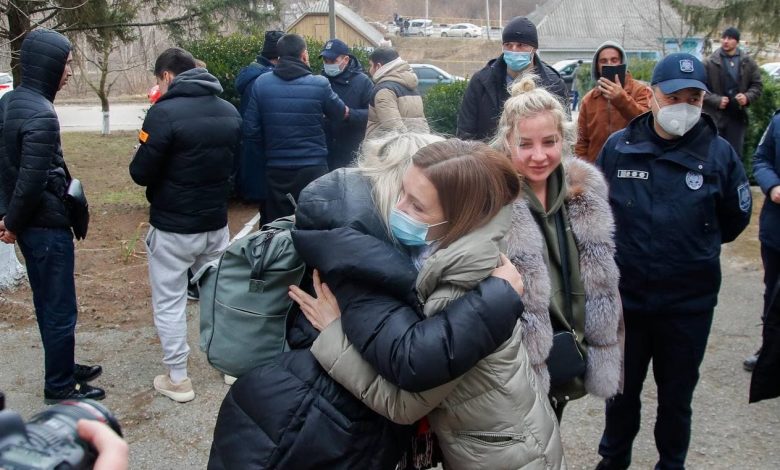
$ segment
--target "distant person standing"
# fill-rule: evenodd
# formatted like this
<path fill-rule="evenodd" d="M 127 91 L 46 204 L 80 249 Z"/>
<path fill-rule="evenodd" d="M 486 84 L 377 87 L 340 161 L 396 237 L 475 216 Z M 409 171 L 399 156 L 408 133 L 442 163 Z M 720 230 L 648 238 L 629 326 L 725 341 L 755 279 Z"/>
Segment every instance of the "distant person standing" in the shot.
<path fill-rule="evenodd" d="M 719 132 L 734 148 L 738 155 L 742 158 L 746 131 L 748 126 L 747 107 L 761 96 L 763 86 L 758 65 L 748 54 L 739 48 L 740 32 L 736 27 L 729 27 L 722 32 L 721 45 L 705 62 L 708 78 L 707 84 L 709 91 L 704 102 L 704 112 L 713 117 Z"/>
<path fill-rule="evenodd" d="M 568 110 L 568 90 L 559 73 L 552 67 L 541 60 L 537 53 L 539 44 L 536 26 L 527 17 L 515 17 L 507 23 L 502 32 L 502 43 L 503 53 L 498 57 L 489 61 L 486 66 L 474 75 L 469 82 L 458 113 L 456 136 L 466 140 L 490 140 L 496 132 L 497 124 L 505 102 L 510 96 L 508 86 L 521 75 L 532 74 L 538 77 L 538 85 L 557 96 Z"/>
<path fill-rule="evenodd" d="M 243 141 L 247 136 L 242 136 L 241 150 L 235 164 L 235 185 L 238 195 L 242 200 L 259 204 L 260 213 L 264 212 L 264 205 L 266 197 L 264 156 L 262 146 L 254 145 Z M 285 33 L 281 31 L 266 31 L 261 52 L 256 56 L 256 61 L 241 69 L 236 77 L 235 86 L 241 97 L 238 111 L 245 120 L 253 83 L 259 76 L 272 71 L 278 62 L 277 42 Z"/>
<path fill-rule="evenodd" d="M 370 68 L 369 72 L 375 84 L 369 103 L 366 138 L 381 138 L 383 134 L 413 132 L 426 133 L 430 131 L 424 112 L 423 100 L 417 88 L 418 78 L 408 63 L 399 56 L 398 52 L 391 48 L 381 47 L 374 50 L 369 57 Z"/>
<path fill-rule="evenodd" d="M 286 34 L 277 41 L 278 64 L 272 72 L 264 74 L 257 78 L 252 86 L 243 131 L 245 144 L 260 147 L 264 155 L 267 194 L 266 213 L 262 215 L 261 224 L 295 212 L 294 202 L 288 198 L 296 200 L 301 190 L 312 181 L 328 172 L 327 158 L 328 152 L 324 127 L 324 117 L 334 121 L 349 119 L 350 110 L 334 92 L 325 76 L 313 75 L 309 65 L 309 55 L 304 38 L 294 34 Z"/>
<path fill-rule="evenodd" d="M 146 240 L 154 320 L 163 350 L 163 362 L 168 372 L 154 377 L 153 386 L 159 393 L 181 403 L 193 400 L 196 396 L 187 369 L 190 348 L 187 343 L 186 307 L 187 297 L 187 269 L 197 271 L 205 264 L 218 258 L 227 246 L 229 235 L 227 220 L 230 174 L 240 138 L 241 118 L 234 106 L 217 96 L 223 91 L 217 79 L 202 68 L 196 68 L 194 59 L 190 53 L 178 48 L 170 48 L 159 55 L 155 63 L 154 72 L 162 96 L 148 111 L 139 134 L 139 147 L 129 167 L 131 177 L 138 184 L 145 187 L 150 206 L 150 227 Z"/>
<path fill-rule="evenodd" d="M 365 74 L 359 61 L 351 54 L 347 45 L 339 39 L 334 39 L 326 42 L 320 54 L 323 59 L 324 65 L 323 75 L 327 77 L 333 90 L 350 110 L 348 119 L 326 120 L 326 132 L 328 151 L 328 166 L 331 171 L 343 167 L 352 166 L 355 154 L 364 138 L 368 119 L 368 108 L 373 88 L 373 84 L 370 78 Z"/>
<path fill-rule="evenodd" d="M 622 47 L 615 42 L 607 41 L 600 46 L 594 54 L 591 71 L 596 86 L 586 94 L 582 101 L 578 118 L 578 132 L 575 155 L 590 162 L 594 162 L 607 138 L 614 132 L 624 128 L 635 117 L 649 110 L 651 93 L 646 85 L 633 79 L 629 71 L 625 70 L 623 84 L 617 76 L 608 76 L 603 72 L 604 67 L 626 65 L 626 54 Z"/>
<path fill-rule="evenodd" d="M 105 390 L 86 384 L 103 373 L 100 365 L 82 365 L 74 363 L 75 331 L 78 311 L 74 277 L 75 253 L 70 219 L 63 197 L 71 179 L 62 153 L 59 122 L 53 104 L 57 92 L 65 86 L 72 74 L 71 66 L 72 58 L 70 41 L 59 33 L 42 28 L 29 32 L 22 43 L 20 59 L 22 76 L 21 86 L 4 95 L 0 103 L 0 240 L 11 245 L 17 241 L 25 261 L 40 334 L 43 343 L 45 367 L 44 397 L 47 404 L 63 400 L 104 399 Z"/>

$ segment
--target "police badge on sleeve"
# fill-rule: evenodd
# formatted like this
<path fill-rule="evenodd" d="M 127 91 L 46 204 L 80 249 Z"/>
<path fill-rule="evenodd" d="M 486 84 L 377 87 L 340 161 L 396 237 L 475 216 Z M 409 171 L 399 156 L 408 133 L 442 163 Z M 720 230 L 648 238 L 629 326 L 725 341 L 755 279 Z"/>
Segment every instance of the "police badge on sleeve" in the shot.
<path fill-rule="evenodd" d="M 700 172 L 690 171 L 686 175 L 685 180 L 687 187 L 692 190 L 697 190 L 701 188 L 703 184 L 704 180 L 703 176 Z"/>
<path fill-rule="evenodd" d="M 740 209 L 744 212 L 749 212 L 751 208 L 752 202 L 752 197 L 750 191 L 749 184 L 750 183 L 746 182 L 737 188 L 739 204 Z"/>

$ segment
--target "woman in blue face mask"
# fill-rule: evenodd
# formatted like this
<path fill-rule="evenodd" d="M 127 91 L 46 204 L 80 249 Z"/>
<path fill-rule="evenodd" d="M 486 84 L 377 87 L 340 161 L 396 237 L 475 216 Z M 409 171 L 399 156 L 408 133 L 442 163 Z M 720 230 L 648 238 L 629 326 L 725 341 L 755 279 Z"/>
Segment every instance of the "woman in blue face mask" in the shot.
<path fill-rule="evenodd" d="M 422 248 L 407 247 L 394 238 L 390 222 L 394 208 L 431 225 L 446 220 L 446 224 L 429 228 L 423 238 L 437 241 L 421 247 L 440 253 L 464 222 L 486 219 L 485 214 L 452 214 L 444 203 L 437 217 L 418 190 L 401 191 L 405 173 L 418 149 L 444 139 L 426 134 L 407 133 L 364 142 L 356 168 L 338 169 L 310 184 L 299 197 L 294 235 L 295 246 L 310 268 L 318 268 L 343 305 L 343 315 L 320 335 L 324 325 L 292 310 L 287 319 L 287 342 L 291 351 L 279 355 L 274 364 L 254 370 L 238 379 L 225 397 L 215 429 L 209 468 L 248 468 L 264 462 L 266 468 L 394 468 L 405 453 L 407 463 L 431 461 L 433 440 L 425 424 L 420 428 L 395 424 L 372 411 L 330 378 L 309 350 L 319 335 L 325 344 L 341 344 L 324 338 L 336 335 L 349 339 L 372 360 L 371 364 L 393 383 L 412 391 L 426 390 L 449 382 L 466 372 L 510 338 L 523 307 L 517 292 L 522 282 L 511 264 L 500 265 L 495 240 L 488 239 L 487 267 L 474 278 L 473 288 L 431 317 L 424 317 L 416 292 L 417 271 L 410 253 L 421 259 Z M 474 198 L 456 188 L 437 192 Z M 513 199 L 507 188 L 498 199 Z M 305 289 L 314 295 L 316 289 L 310 284 Z M 481 197 L 492 192 L 479 189 Z"/>

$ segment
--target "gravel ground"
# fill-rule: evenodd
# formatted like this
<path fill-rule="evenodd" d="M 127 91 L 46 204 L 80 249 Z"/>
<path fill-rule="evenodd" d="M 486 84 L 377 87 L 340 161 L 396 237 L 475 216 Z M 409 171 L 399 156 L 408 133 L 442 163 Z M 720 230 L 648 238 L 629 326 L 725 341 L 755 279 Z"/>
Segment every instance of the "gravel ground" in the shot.
<path fill-rule="evenodd" d="M 77 335 L 77 358 L 87 363 L 101 363 L 106 371 L 95 383 L 109 392 L 104 403 L 118 415 L 131 449 L 131 469 L 204 468 L 207 462 L 213 427 L 221 400 L 228 388 L 197 348 L 197 307 L 190 304 L 190 344 L 193 348 L 189 370 L 198 396 L 193 402 L 182 405 L 156 394 L 151 385 L 155 375 L 162 372 L 160 347 L 150 317 L 148 327 L 130 328 L 119 325 L 98 329 L 80 328 Z M 741 360 L 754 351 L 759 344 L 760 328 L 758 321 L 762 289 L 760 265 L 758 261 L 746 263 L 742 257 L 729 257 L 727 249 L 724 255 L 724 283 L 694 402 L 694 428 L 688 463 L 692 469 L 775 469 L 780 467 L 780 450 L 775 446 L 780 428 L 780 399 L 748 406 L 747 399 L 750 375 L 741 369 Z M 0 372 L 0 386 L 6 394 L 7 407 L 20 412 L 26 418 L 44 408 L 42 397 L 42 351 L 37 328 L 0 323 L 2 368 Z M 564 443 L 570 468 L 593 468 L 598 460 L 596 451 L 603 424 L 603 403 L 586 397 L 567 407 L 562 426 Z M 652 433 L 655 387 L 650 379 L 646 384 L 642 428 L 634 447 L 634 468 L 651 468 L 657 459 Z"/>

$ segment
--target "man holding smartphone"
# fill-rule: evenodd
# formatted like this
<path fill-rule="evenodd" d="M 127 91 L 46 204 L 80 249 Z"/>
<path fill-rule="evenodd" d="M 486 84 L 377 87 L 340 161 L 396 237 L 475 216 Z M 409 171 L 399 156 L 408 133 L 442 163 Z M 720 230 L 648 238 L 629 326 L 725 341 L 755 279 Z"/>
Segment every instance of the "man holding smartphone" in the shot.
<path fill-rule="evenodd" d="M 650 92 L 646 86 L 634 80 L 626 69 L 626 54 L 622 47 L 615 42 L 607 41 L 600 46 L 594 55 L 591 73 L 597 85 L 582 98 L 578 120 L 578 140 L 574 150 L 577 156 L 590 162 L 594 162 L 607 138 L 614 132 L 624 128 L 633 118 L 649 110 L 650 104 Z"/>

